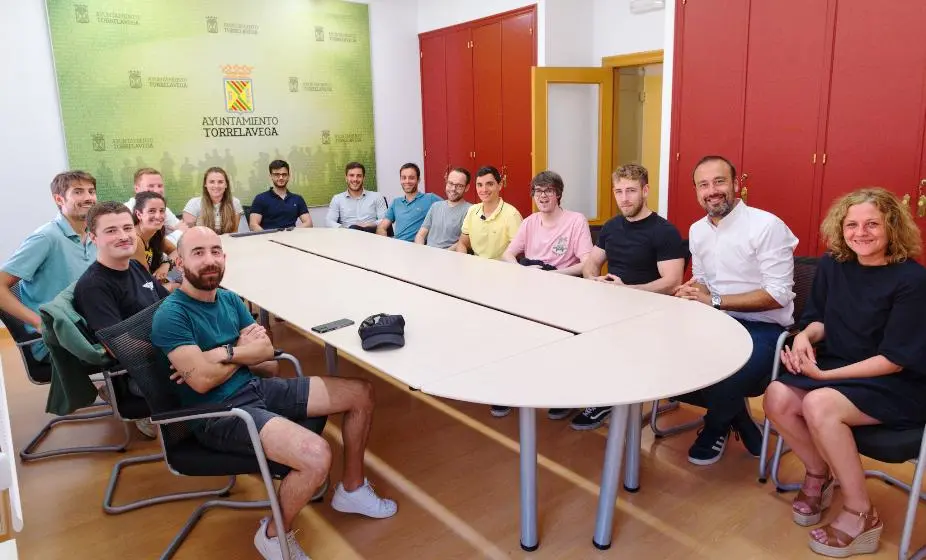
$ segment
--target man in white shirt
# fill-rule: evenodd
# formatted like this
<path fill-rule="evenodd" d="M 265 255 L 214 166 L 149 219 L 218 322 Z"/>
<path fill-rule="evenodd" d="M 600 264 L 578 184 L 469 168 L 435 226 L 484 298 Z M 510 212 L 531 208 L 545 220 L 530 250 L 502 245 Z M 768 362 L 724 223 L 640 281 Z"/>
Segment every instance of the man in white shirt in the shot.
<path fill-rule="evenodd" d="M 385 217 L 387 208 L 385 198 L 376 192 L 364 190 L 365 167 L 360 162 L 349 162 L 345 168 L 345 177 L 347 185 L 347 190 L 332 197 L 326 217 L 326 226 L 334 228 L 341 227 L 364 230 L 375 234 L 378 223 Z"/>
<path fill-rule="evenodd" d="M 710 387 L 682 396 L 679 400 L 707 408 L 703 428 L 689 451 L 689 462 L 699 465 L 713 464 L 721 458 L 731 429 L 738 433 L 748 451 L 758 457 L 761 450 L 761 434 L 746 410 L 745 397 L 761 394 L 769 382 L 778 335 L 793 322 L 793 252 L 799 241 L 781 219 L 770 213 L 749 207 L 734 195 L 739 189 L 734 165 L 722 156 L 705 156 L 695 167 L 693 177 L 697 198 L 708 214 L 689 228 L 689 244 L 692 257 L 693 278 L 675 290 L 676 296 L 709 305 L 734 317 L 747 329 L 753 341 L 753 353 L 743 368 L 728 378 Z M 722 351 L 722 341 L 718 341 L 718 351 Z"/>
<path fill-rule="evenodd" d="M 137 170 L 134 176 L 134 192 L 137 193 L 149 191 L 158 193 L 167 200 L 164 191 L 164 183 L 160 172 L 152 168 L 142 168 Z M 164 225 L 167 233 L 167 237 L 175 246 L 179 243 L 179 239 L 189 227 L 181 220 L 168 208 L 166 208 Z M 131 212 L 134 212 L 135 200 L 134 196 L 125 203 Z"/>

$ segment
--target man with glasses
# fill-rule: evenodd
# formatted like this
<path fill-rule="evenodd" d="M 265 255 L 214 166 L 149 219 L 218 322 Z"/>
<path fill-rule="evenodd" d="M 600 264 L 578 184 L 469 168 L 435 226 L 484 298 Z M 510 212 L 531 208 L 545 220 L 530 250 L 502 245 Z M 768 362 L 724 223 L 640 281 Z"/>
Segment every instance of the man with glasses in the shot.
<path fill-rule="evenodd" d="M 472 204 L 463 199 L 465 193 L 469 190 L 470 174 L 465 168 L 459 167 L 451 170 L 446 176 L 445 191 L 448 200 L 436 202 L 431 205 L 413 241 L 418 244 L 425 244 L 429 246 L 453 250 L 460 237 L 462 222 Z"/>
<path fill-rule="evenodd" d="M 561 203 L 564 187 L 563 181 L 559 174 L 548 170 L 538 174 L 531 180 L 531 192 L 537 211 L 525 219 L 521 224 L 517 233 L 501 257 L 505 262 L 518 263 L 573 276 L 581 276 L 584 264 L 593 246 L 589 226 L 586 217 L 578 212 L 563 209 Z"/>
<path fill-rule="evenodd" d="M 703 427 L 688 453 L 689 462 L 696 465 L 711 465 L 722 457 L 731 430 L 737 434 L 750 454 L 759 457 L 761 450 L 761 434 L 746 409 L 745 397 L 762 395 L 770 380 L 778 337 L 793 320 L 793 252 L 799 241 L 783 221 L 771 213 L 748 206 L 736 196 L 739 186 L 733 164 L 722 156 L 706 156 L 699 161 L 692 173 L 696 196 L 707 215 L 690 226 L 689 235 L 693 277 L 674 291 L 676 296 L 706 305 L 727 313 L 741 323 L 749 333 L 753 344 L 752 354 L 744 366 L 730 377 L 712 386 L 681 396 L 677 400 L 707 408 Z M 723 341 L 718 340 L 717 352 L 723 352 Z"/>
<path fill-rule="evenodd" d="M 269 170 L 272 182 L 272 187 L 266 191 L 259 194 L 253 199 L 249 221 L 251 231 L 261 231 L 265 229 L 273 229 L 295 227 L 312 227 L 312 219 L 305 201 L 302 196 L 291 192 L 287 188 L 290 177 L 290 169 L 287 162 L 280 160 L 274 160 L 269 165 Z"/>
<path fill-rule="evenodd" d="M 376 230 L 376 234 L 386 236 L 389 228 L 394 222 L 394 238 L 405 241 L 414 241 L 424 219 L 431 206 L 442 199 L 434 193 L 423 193 L 418 190 L 420 175 L 420 168 L 415 163 L 406 163 L 400 169 L 400 182 L 405 196 L 395 198 L 386 211 L 385 216 L 379 223 Z"/>

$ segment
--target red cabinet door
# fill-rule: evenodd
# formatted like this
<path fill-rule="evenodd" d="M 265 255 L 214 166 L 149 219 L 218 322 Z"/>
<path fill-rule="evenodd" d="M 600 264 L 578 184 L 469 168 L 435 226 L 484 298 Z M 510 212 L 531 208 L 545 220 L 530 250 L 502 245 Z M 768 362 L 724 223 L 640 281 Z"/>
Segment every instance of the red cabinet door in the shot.
<path fill-rule="evenodd" d="M 502 145 L 502 89 L 504 85 L 502 71 L 502 24 L 498 22 L 472 28 L 473 52 L 474 127 L 476 157 L 473 167 L 473 182 L 475 182 L 475 170 L 482 166 L 491 165 L 501 170 L 503 166 L 504 151 Z M 473 201 L 477 200 L 474 186 L 468 194 L 467 199 Z M 507 192 L 502 191 L 503 198 L 507 196 Z"/>
<path fill-rule="evenodd" d="M 502 121 L 503 171 L 507 177 L 507 183 L 503 195 L 504 199 L 516 207 L 525 217 L 533 211 L 529 185 L 532 171 L 531 147 L 532 135 L 531 105 L 527 101 L 531 96 L 531 67 L 535 65 L 535 52 L 533 12 L 507 18 L 502 21 L 502 74 L 503 78 L 502 97 Z"/>
<path fill-rule="evenodd" d="M 474 136 L 473 77 L 473 63 L 471 41 L 471 32 L 467 27 L 450 33 L 446 37 L 446 61 L 447 83 L 446 87 L 447 107 L 447 128 L 449 163 L 451 167 L 464 167 L 470 170 L 473 166 Z M 443 195 L 443 188 L 439 194 Z"/>
<path fill-rule="evenodd" d="M 843 1 L 837 4 L 831 81 L 828 108 L 825 151 L 826 155 L 818 214 L 821 220 L 835 199 L 845 193 L 864 186 L 883 186 L 901 196 L 912 193 L 921 177 L 920 168 L 922 156 L 924 100 L 926 77 L 926 2 L 914 1 L 884 2 Z"/>
<path fill-rule="evenodd" d="M 420 36 L 423 137 L 424 156 L 423 160 L 425 189 L 429 192 L 443 194 L 444 176 L 448 163 L 447 93 L 446 87 L 445 36 Z"/>
<path fill-rule="evenodd" d="M 908 204 L 911 211 L 912 212 L 919 227 L 924 249 L 924 253 L 919 256 L 918 261 L 923 264 L 926 264 L 926 108 L 923 112 L 924 120 L 924 133 L 921 154 L 921 162 L 920 171 L 915 188 L 912 188 L 909 193 L 910 197 Z M 901 192 L 900 196 L 904 196 Z"/>
<path fill-rule="evenodd" d="M 672 134 L 673 156 L 670 165 L 675 166 L 670 175 L 668 217 L 685 237 L 691 224 L 705 215 L 695 196 L 691 176 L 695 163 L 705 155 L 723 155 L 738 165 L 741 161 L 746 80 L 747 33 L 750 2 L 746 0 L 701 0 L 684 3 L 677 0 L 678 26 L 675 71 L 676 97 L 674 101 Z"/>
<path fill-rule="evenodd" d="M 796 253 L 802 255 L 815 251 L 813 200 L 815 163 L 823 155 L 816 156 L 818 131 L 820 124 L 820 103 L 826 87 L 826 36 L 832 24 L 829 20 L 827 2 L 799 0 L 778 0 L 774 2 L 752 1 L 749 17 L 747 73 L 742 159 L 739 172 L 749 176 L 740 186 L 747 188 L 746 200 L 749 205 L 772 212 L 784 221 L 801 242 Z"/>

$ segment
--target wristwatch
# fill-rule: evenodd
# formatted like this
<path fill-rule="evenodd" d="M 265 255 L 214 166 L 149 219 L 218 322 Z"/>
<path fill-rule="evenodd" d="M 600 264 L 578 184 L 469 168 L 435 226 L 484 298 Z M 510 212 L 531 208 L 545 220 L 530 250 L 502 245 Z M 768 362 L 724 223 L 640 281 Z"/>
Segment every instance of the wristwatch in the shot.
<path fill-rule="evenodd" d="M 718 294 L 715 293 L 711 295 L 711 302 L 712 306 L 716 309 L 721 309 L 721 303 L 722 297 Z"/>
<path fill-rule="evenodd" d="M 229 363 L 232 361 L 234 354 L 234 345 L 230 343 L 224 346 L 226 350 L 227 354 L 227 359 L 226 357 L 225 363 Z"/>

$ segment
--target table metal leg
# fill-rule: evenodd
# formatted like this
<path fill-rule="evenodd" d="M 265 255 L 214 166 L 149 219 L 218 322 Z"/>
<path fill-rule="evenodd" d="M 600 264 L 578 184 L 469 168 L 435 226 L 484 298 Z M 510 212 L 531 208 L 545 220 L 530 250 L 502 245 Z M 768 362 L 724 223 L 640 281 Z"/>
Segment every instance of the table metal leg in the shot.
<path fill-rule="evenodd" d="M 641 404 L 635 404 L 630 406 L 625 449 L 626 457 L 626 464 L 624 468 L 624 489 L 629 492 L 634 493 L 638 491 L 640 487 L 639 480 L 642 426 Z"/>
<path fill-rule="evenodd" d="M 338 361 L 339 359 L 337 349 L 333 346 L 326 343 L 325 346 L 325 354 L 327 370 L 328 374 L 334 376 L 338 375 Z"/>
<path fill-rule="evenodd" d="M 603 550 L 609 549 L 611 545 L 614 511 L 616 502 L 618 481 L 623 457 L 630 405 L 618 405 L 612 407 L 612 411 L 605 455 L 593 543 L 596 548 Z"/>
<path fill-rule="evenodd" d="M 520 542 L 522 549 L 529 552 L 536 550 L 539 546 L 537 523 L 537 461 L 536 438 L 536 409 L 523 407 L 519 411 L 520 443 L 520 508 L 521 538 Z"/>

